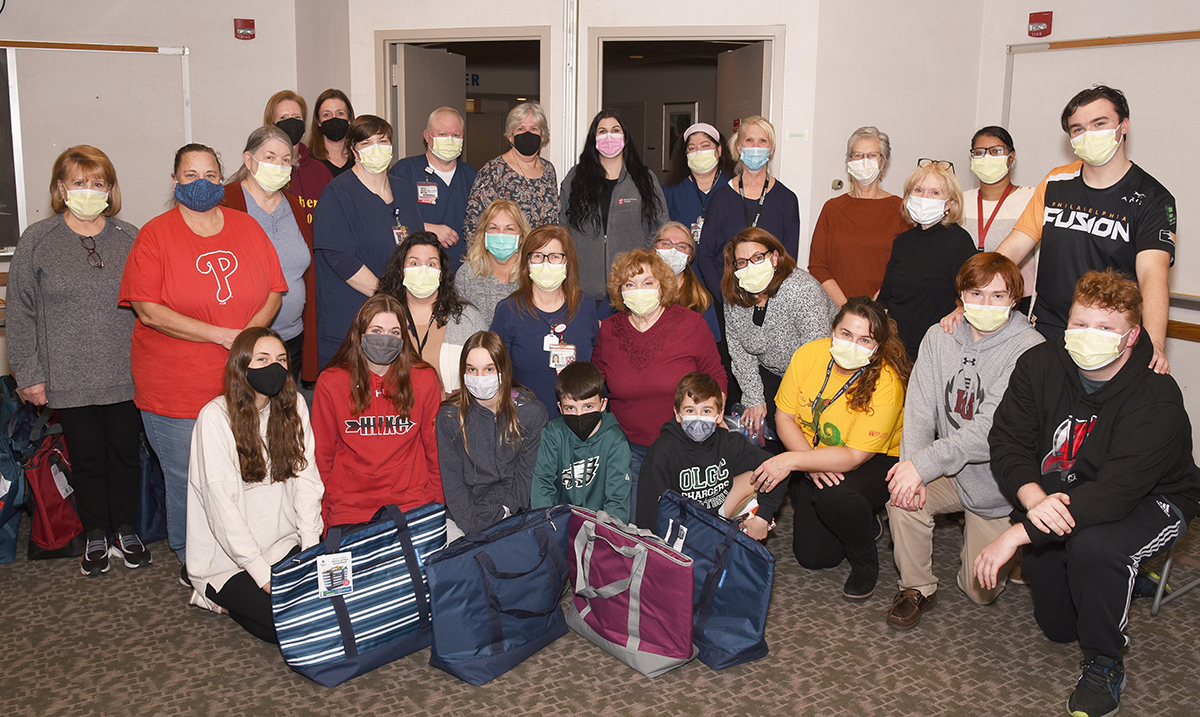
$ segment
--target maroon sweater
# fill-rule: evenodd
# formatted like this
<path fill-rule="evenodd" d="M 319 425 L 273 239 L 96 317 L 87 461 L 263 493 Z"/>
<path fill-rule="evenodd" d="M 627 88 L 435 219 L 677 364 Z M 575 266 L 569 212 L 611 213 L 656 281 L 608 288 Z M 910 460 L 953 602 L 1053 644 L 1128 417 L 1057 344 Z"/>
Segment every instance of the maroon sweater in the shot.
<path fill-rule="evenodd" d="M 608 388 L 609 407 L 632 443 L 648 446 L 657 438 L 663 424 L 673 418 L 675 389 L 679 381 L 686 373 L 696 371 L 707 373 L 715 379 L 723 392 L 727 392 L 727 379 L 712 333 L 700 315 L 680 305 L 673 305 L 666 308 L 655 324 L 643 334 L 633 327 L 627 313 L 618 313 L 602 321 L 592 358 L 604 377 Z"/>

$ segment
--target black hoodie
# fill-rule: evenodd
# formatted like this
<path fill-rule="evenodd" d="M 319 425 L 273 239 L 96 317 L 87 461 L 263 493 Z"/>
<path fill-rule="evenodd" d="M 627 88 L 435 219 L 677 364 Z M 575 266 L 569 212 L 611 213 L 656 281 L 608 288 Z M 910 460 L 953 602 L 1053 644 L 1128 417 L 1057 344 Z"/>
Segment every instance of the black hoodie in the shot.
<path fill-rule="evenodd" d="M 1093 394 L 1086 394 L 1078 370 L 1060 339 L 1033 347 L 1018 359 L 1005 394 L 998 407 L 989 437 L 992 470 L 1003 494 L 1017 507 L 1012 516 L 1015 521 L 1022 521 L 1034 547 L 1065 539 L 1088 526 L 1124 519 L 1147 495 L 1167 497 L 1189 522 L 1200 510 L 1200 472 L 1193 459 L 1191 426 L 1179 388 L 1172 376 L 1156 374 L 1149 367 L 1153 348 L 1144 330 L 1122 369 Z M 1063 536 L 1042 532 L 1028 520 L 1015 495 L 1026 483 L 1038 483 L 1048 495 L 1060 491 L 1070 495 L 1069 510 L 1075 521 L 1074 531 Z"/>

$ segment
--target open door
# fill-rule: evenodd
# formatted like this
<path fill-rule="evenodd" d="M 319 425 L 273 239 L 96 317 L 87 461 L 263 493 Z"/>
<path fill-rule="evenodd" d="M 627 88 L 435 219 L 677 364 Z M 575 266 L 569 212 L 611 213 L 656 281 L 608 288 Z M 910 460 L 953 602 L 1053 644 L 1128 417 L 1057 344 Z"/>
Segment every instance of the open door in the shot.
<path fill-rule="evenodd" d="M 438 107 L 448 106 L 466 114 L 466 58 L 462 55 L 397 43 L 393 45 L 392 86 L 393 102 L 391 119 L 396 135 L 394 155 L 398 158 L 423 153 L 425 149 L 423 134 L 429 114 Z"/>
<path fill-rule="evenodd" d="M 769 109 L 771 66 L 771 55 L 767 41 L 757 41 L 738 49 L 722 53 L 717 57 L 717 129 L 728 136 L 732 136 L 736 122 L 743 118 L 754 115 L 767 115 Z"/>

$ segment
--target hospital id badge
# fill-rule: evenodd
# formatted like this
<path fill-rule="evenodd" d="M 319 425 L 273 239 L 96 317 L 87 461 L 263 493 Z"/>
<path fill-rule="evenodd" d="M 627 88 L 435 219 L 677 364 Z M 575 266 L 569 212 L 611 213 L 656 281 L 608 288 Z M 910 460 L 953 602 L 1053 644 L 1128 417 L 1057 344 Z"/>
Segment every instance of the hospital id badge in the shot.
<path fill-rule="evenodd" d="M 576 349 L 575 345 L 569 344 L 556 344 L 550 348 L 549 366 L 559 372 L 576 360 Z"/>
<path fill-rule="evenodd" d="M 417 198 L 419 203 L 426 204 L 437 204 L 439 186 L 432 182 L 419 182 L 417 185 L 418 194 Z"/>
<path fill-rule="evenodd" d="M 338 595 L 350 595 L 353 589 L 352 564 L 352 554 L 348 552 L 340 552 L 330 555 L 323 555 L 317 556 L 317 574 L 319 590 L 318 594 L 320 598 L 326 598 Z"/>
<path fill-rule="evenodd" d="M 704 218 L 701 217 L 691 224 L 691 231 L 693 238 L 695 244 L 699 244 L 704 222 Z"/>
<path fill-rule="evenodd" d="M 395 241 L 397 245 L 401 244 L 408 236 L 407 226 L 399 225 L 392 228 Z"/>

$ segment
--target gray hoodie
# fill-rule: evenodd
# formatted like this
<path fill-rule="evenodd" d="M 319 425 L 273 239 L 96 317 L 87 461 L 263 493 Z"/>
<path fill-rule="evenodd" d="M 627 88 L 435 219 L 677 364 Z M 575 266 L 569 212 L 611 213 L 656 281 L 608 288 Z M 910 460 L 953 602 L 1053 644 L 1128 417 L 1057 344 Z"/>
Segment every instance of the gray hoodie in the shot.
<path fill-rule="evenodd" d="M 942 475 L 956 477 L 959 500 L 965 508 L 986 519 L 1000 518 L 1009 514 L 1013 507 L 1002 495 L 991 472 L 988 438 L 995 410 L 1006 390 L 1011 373 L 1019 356 L 1044 339 L 1021 314 L 1014 312 L 1005 326 L 975 342 L 965 320 L 949 335 L 936 324 L 928 329 L 921 343 L 918 359 L 914 366 L 906 395 L 900 460 L 912 460 L 925 485 Z"/>

